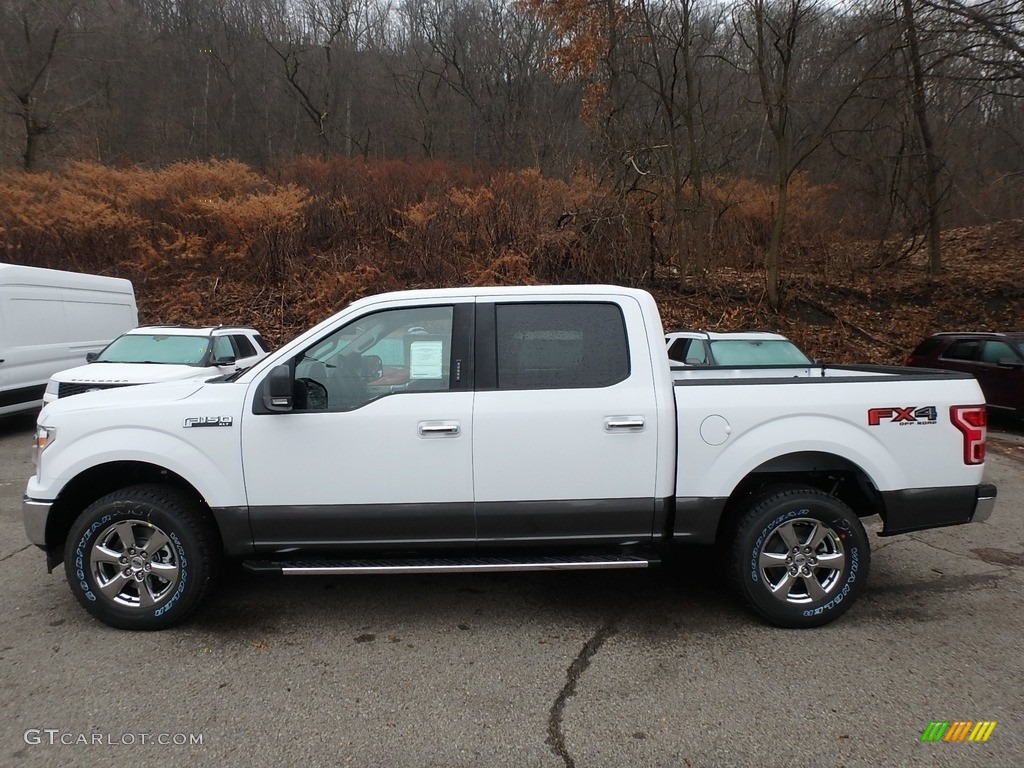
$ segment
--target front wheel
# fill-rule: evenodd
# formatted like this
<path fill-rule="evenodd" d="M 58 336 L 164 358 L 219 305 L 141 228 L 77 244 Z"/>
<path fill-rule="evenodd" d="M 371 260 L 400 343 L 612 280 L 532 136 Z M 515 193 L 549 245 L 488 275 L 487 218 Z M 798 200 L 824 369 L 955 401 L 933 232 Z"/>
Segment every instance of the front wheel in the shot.
<path fill-rule="evenodd" d="M 167 628 L 185 619 L 201 601 L 213 577 L 216 563 L 214 545 L 215 531 L 190 498 L 172 487 L 156 485 L 141 485 L 122 489 L 99 499 L 86 509 L 71 528 L 65 546 L 65 570 L 72 592 L 90 614 L 112 627 L 134 630 L 155 630 Z"/>
<path fill-rule="evenodd" d="M 740 594 L 756 612 L 773 624 L 787 628 L 804 628 L 824 625 L 842 615 L 856 600 L 868 575 L 870 555 L 867 537 L 859 518 L 843 502 L 813 488 L 769 492 L 757 498 L 741 517 L 731 553 L 732 579 Z"/>

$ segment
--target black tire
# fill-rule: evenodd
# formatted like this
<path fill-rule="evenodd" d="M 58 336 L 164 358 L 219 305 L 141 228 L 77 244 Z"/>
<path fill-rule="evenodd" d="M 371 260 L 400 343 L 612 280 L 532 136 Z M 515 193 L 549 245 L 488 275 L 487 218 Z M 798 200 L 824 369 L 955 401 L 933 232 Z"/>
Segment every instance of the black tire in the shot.
<path fill-rule="evenodd" d="M 814 489 L 776 489 L 757 497 L 740 517 L 731 553 L 730 564 L 734 586 L 750 607 L 773 625 L 786 628 L 808 628 L 827 624 L 845 613 L 856 600 L 868 576 L 870 564 L 870 552 L 866 534 L 858 517 L 840 500 Z"/>
<path fill-rule="evenodd" d="M 113 627 L 131 630 L 161 630 L 181 622 L 199 605 L 214 579 L 218 564 L 215 547 L 216 531 L 191 498 L 173 487 L 160 485 L 137 485 L 113 492 L 90 505 L 73 524 L 65 545 L 65 570 L 70 587 L 78 600 L 92 616 Z"/>

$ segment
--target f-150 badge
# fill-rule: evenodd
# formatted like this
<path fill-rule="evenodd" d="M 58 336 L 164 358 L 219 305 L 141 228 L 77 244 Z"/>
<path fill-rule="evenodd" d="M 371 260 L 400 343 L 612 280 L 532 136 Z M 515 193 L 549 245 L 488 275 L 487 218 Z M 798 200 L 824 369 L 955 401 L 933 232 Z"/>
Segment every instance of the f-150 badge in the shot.
<path fill-rule="evenodd" d="M 206 417 L 189 417 L 184 419 L 183 428 L 208 427 L 231 427 L 233 424 L 233 417 L 229 416 L 208 416 Z"/>

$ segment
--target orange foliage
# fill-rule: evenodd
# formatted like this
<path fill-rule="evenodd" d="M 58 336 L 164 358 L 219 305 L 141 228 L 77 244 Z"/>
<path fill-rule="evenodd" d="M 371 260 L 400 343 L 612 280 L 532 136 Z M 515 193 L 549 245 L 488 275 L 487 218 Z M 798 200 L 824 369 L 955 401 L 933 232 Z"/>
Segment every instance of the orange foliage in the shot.
<path fill-rule="evenodd" d="M 59 174 L 0 173 L 0 260 L 122 276 L 135 282 L 143 322 L 226 322 L 255 324 L 275 343 L 368 293 L 407 287 L 564 282 L 654 283 L 671 259 L 675 242 L 689 243 L 693 235 L 674 226 L 666 189 L 622 198 L 581 168 L 569 181 L 545 178 L 537 170 L 498 170 L 438 161 L 371 161 L 338 157 L 297 157 L 264 174 L 236 161 L 181 162 L 160 169 L 114 168 L 75 162 Z M 710 265 L 756 264 L 770 224 L 772 190 L 749 181 L 720 179 L 708 184 L 704 202 L 715 214 Z M 788 249 L 800 258 L 818 230 L 827 192 L 797 176 L 793 185 Z"/>

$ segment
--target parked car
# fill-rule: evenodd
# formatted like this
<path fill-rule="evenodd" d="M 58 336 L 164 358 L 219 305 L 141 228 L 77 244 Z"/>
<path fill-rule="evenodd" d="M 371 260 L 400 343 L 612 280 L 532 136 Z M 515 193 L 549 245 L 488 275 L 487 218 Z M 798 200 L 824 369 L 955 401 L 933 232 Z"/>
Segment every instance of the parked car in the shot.
<path fill-rule="evenodd" d="M 791 341 L 781 334 L 764 332 L 729 332 L 719 333 L 700 331 L 681 331 L 665 334 L 670 361 L 695 366 L 754 366 L 809 365 L 813 362 Z"/>
<path fill-rule="evenodd" d="M 43 398 L 46 404 L 61 398 L 90 391 L 183 379 L 205 379 L 246 369 L 264 358 L 270 352 L 260 333 L 253 328 L 224 326 L 209 327 L 161 326 L 141 326 L 121 335 L 97 354 L 87 356 L 88 364 L 56 373 L 50 380 Z"/>
<path fill-rule="evenodd" d="M 1011 413 L 1024 418 L 1024 332 L 1012 333 L 980 332 L 948 332 L 935 334 L 924 339 L 904 361 L 906 366 L 946 369 L 970 373 L 976 377 L 987 399 L 989 408 Z"/>
<path fill-rule="evenodd" d="M 0 263 L 0 415 L 38 409 L 42 404 L 48 380 L 54 374 L 84 361 L 88 353 L 96 353 L 122 333 L 138 324 L 136 304 L 132 283 L 126 279 Z"/>

